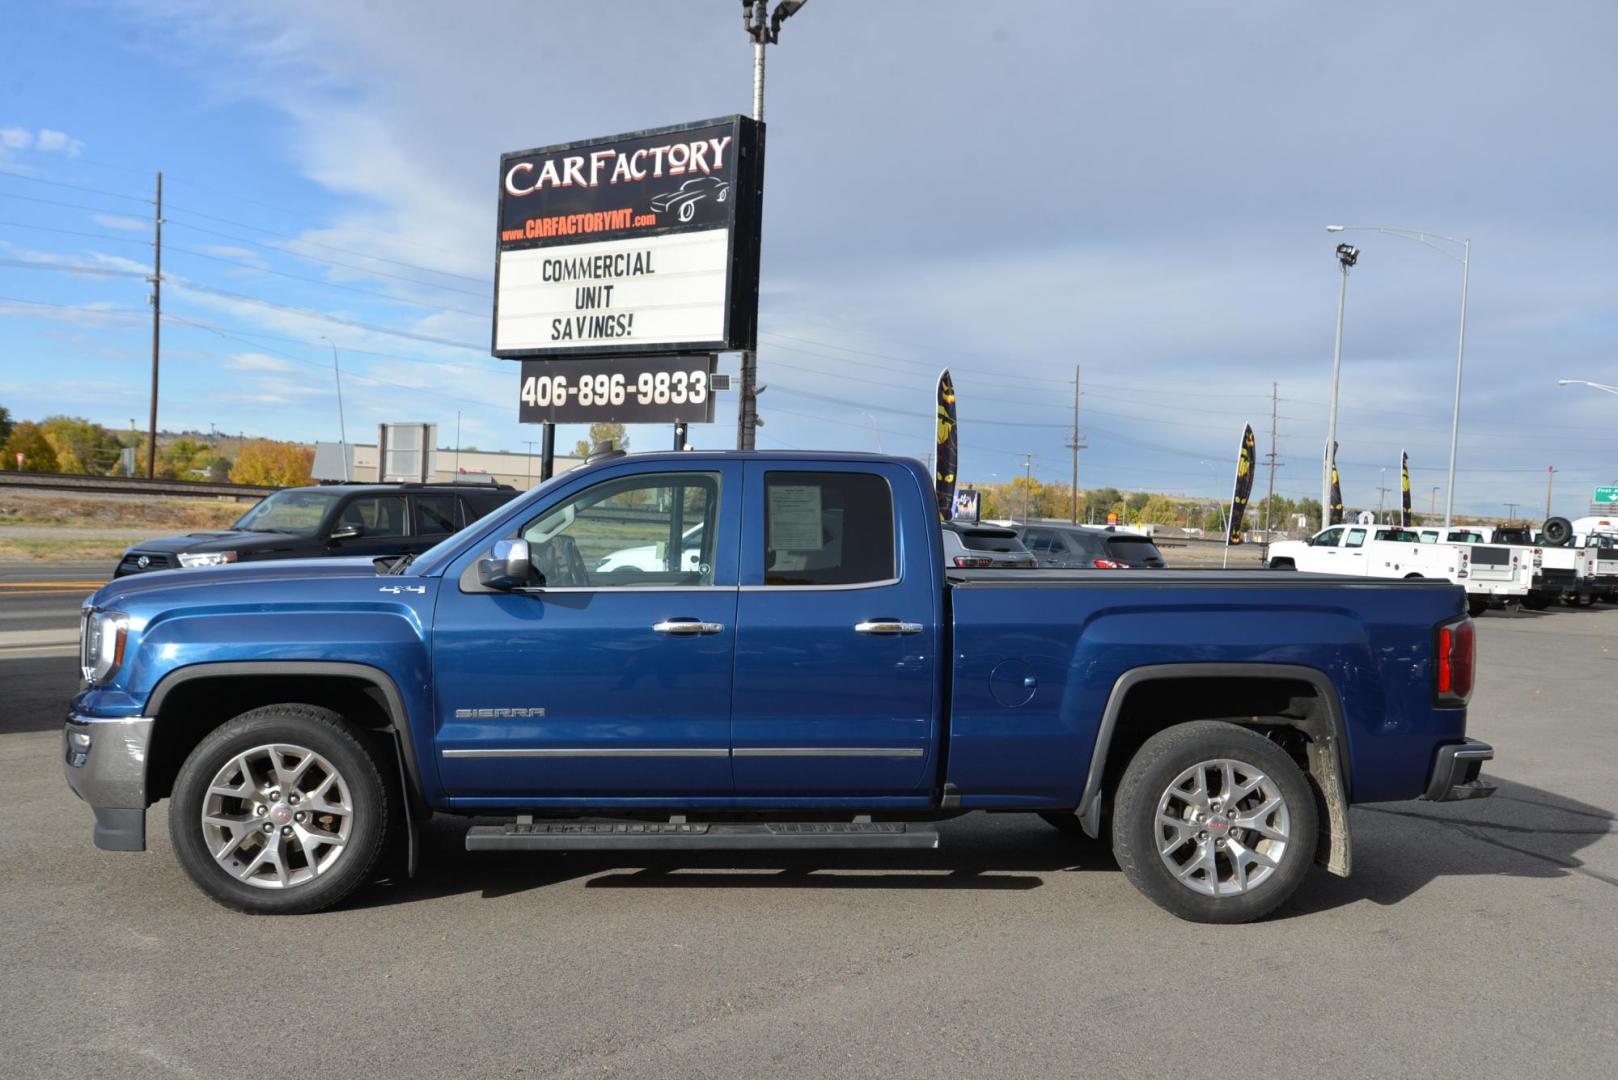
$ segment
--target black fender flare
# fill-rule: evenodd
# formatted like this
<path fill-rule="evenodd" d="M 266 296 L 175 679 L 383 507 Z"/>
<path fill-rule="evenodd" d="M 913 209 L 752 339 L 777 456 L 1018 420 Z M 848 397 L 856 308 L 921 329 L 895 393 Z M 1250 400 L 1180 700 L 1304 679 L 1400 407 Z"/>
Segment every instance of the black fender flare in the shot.
<path fill-rule="evenodd" d="M 370 665 L 344 661 L 298 661 L 266 660 L 206 662 L 176 668 L 163 676 L 148 696 L 143 712 L 144 716 L 159 719 L 164 699 L 181 685 L 198 680 L 251 676 L 330 676 L 360 680 L 374 686 L 381 694 L 390 723 L 388 730 L 394 740 L 401 784 L 408 839 L 408 872 L 413 878 L 418 863 L 420 822 L 429 815 L 424 800 L 420 768 L 410 734 L 410 725 L 403 697 L 392 677 L 381 669 Z"/>
<path fill-rule="evenodd" d="M 1322 790 L 1328 841 L 1318 858 L 1332 874 L 1347 877 L 1351 867 L 1348 809 L 1349 773 L 1346 718 L 1335 686 L 1324 672 L 1307 666 L 1272 663 L 1192 662 L 1141 666 L 1125 672 L 1114 682 L 1100 722 L 1083 790 L 1075 812 L 1088 835 L 1099 838 L 1102 785 L 1109 749 L 1125 700 L 1132 689 L 1149 682 L 1189 678 L 1235 678 L 1289 680 L 1310 684 L 1324 705 L 1326 724 L 1292 724 L 1310 736 L 1309 772 Z"/>

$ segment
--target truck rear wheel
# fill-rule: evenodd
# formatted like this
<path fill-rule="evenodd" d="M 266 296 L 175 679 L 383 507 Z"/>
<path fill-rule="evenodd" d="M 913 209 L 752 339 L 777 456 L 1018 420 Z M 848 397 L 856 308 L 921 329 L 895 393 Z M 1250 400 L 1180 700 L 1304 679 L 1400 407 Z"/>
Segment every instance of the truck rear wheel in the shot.
<path fill-rule="evenodd" d="M 1468 613 L 1473 619 L 1482 616 L 1489 608 L 1489 603 L 1487 599 L 1483 598 L 1468 598 Z"/>
<path fill-rule="evenodd" d="M 347 727 L 339 714 L 309 705 L 283 704 L 256 709 L 238 716 L 207 735 L 186 760 L 175 781 L 169 812 L 172 843 L 182 866 L 198 887 L 221 905 L 252 914 L 300 914 L 322 910 L 344 899 L 371 876 L 384 847 L 391 809 L 378 756 Z"/>
<path fill-rule="evenodd" d="M 1199 721 L 1175 726 L 1148 739 L 1126 769 L 1115 799 L 1112 834 L 1114 853 L 1126 877 L 1154 903 L 1184 920 L 1209 923 L 1242 923 L 1262 918 L 1288 899 L 1304 879 L 1312 863 L 1317 835 L 1316 803 L 1307 778 L 1286 752 L 1256 732 L 1225 722 Z"/>

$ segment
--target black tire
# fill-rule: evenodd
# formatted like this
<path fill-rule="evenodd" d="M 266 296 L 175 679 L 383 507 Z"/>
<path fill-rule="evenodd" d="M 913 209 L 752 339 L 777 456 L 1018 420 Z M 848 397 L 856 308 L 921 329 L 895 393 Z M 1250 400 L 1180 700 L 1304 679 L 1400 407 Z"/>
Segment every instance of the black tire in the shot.
<path fill-rule="evenodd" d="M 1172 727 L 1148 739 L 1130 762 L 1121 781 L 1114 804 L 1112 835 L 1114 854 L 1125 875 L 1142 894 L 1167 911 L 1188 921 L 1226 924 L 1250 922 L 1267 915 L 1291 896 L 1311 869 L 1317 838 L 1317 808 L 1310 781 L 1284 750 L 1252 730 L 1221 721 L 1197 721 Z M 1177 878 L 1158 851 L 1158 809 L 1177 777 L 1201 764 L 1227 758 L 1262 772 L 1278 792 L 1287 819 L 1285 848 L 1266 876 L 1243 891 L 1222 895 L 1209 895 Z M 1231 854 L 1214 852 L 1216 873 L 1231 869 Z M 1226 825 L 1233 840 L 1251 841 L 1255 833 Z M 1200 850 L 1214 841 L 1197 842 L 1194 836 L 1186 841 Z M 1250 798 L 1243 800 L 1243 809 L 1251 809 Z"/>
<path fill-rule="evenodd" d="M 333 711 L 305 704 L 280 704 L 255 709 L 238 716 L 207 735 L 186 759 L 175 781 L 169 811 L 171 841 L 182 867 L 202 891 L 225 907 L 251 914 L 306 914 L 337 904 L 370 878 L 384 850 L 394 812 L 393 793 L 384 781 L 384 758 Z M 224 868 L 212 853 L 201 819 L 212 780 L 236 757 L 262 747 L 282 744 L 303 748 L 328 761 L 346 787 L 351 814 L 347 839 L 327 869 L 307 880 L 269 888 L 246 883 Z M 311 858 L 289 839 L 286 854 L 277 856 L 281 864 L 296 864 L 294 870 L 313 870 L 323 857 Z M 242 807 L 223 811 L 230 816 L 254 817 L 244 799 Z M 283 802 L 293 801 L 290 792 L 283 795 Z"/>
<path fill-rule="evenodd" d="M 1561 517 L 1549 517 L 1543 525 L 1543 532 L 1546 545 L 1554 547 L 1563 547 L 1568 545 L 1573 536 L 1573 529 L 1572 524 L 1568 519 Z"/>
<path fill-rule="evenodd" d="M 1548 608 L 1552 601 L 1551 597 L 1541 595 L 1537 596 L 1533 595 L 1529 595 L 1524 598 L 1522 602 L 1524 609 L 1535 611 L 1542 611 Z"/>
<path fill-rule="evenodd" d="M 1477 618 L 1481 616 L 1489 610 L 1489 601 L 1484 598 L 1468 598 L 1468 614 L 1473 618 Z"/>
<path fill-rule="evenodd" d="M 1277 570 L 1294 570 L 1296 569 L 1294 560 L 1285 558 L 1271 559 L 1268 565 L 1270 569 Z"/>

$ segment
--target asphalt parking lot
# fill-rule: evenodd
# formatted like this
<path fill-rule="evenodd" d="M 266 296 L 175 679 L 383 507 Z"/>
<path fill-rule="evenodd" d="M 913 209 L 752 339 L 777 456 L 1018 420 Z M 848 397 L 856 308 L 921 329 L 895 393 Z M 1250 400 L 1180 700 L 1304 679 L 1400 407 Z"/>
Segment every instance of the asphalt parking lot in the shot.
<path fill-rule="evenodd" d="M 1318 871 L 1280 914 L 1258 925 L 1219 928 L 1180 923 L 1135 894 L 1101 846 L 1074 844 L 1035 819 L 978 815 L 945 825 L 942 851 L 832 857 L 707 855 L 652 859 L 472 856 L 460 849 L 463 822 L 435 821 L 419 878 L 371 886 L 341 910 L 295 919 L 246 918 L 215 907 L 184 879 L 167 844 L 166 803 L 150 811 L 148 853 L 113 855 L 92 848 L 89 815 L 61 779 L 60 716 L 77 683 L 72 649 L 5 636 L 71 625 L 84 588 L 20 588 L 16 572 L 0 577 L 0 1073 L 15 1076 L 644 1076 L 648 1077 L 1180 1075 L 1422 1077 L 1610 1076 L 1618 1039 L 1618 608 L 1487 615 L 1479 623 L 1480 674 L 1470 731 L 1496 745 L 1499 795 L 1481 803 L 1373 805 L 1353 810 L 1355 876 L 1343 881 Z"/>

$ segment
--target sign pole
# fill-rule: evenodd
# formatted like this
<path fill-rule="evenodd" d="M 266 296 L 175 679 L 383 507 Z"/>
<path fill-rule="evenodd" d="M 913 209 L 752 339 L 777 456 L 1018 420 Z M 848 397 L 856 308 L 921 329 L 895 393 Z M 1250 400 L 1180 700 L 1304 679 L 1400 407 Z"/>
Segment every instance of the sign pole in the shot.
<path fill-rule="evenodd" d="M 547 421 L 543 423 L 542 439 L 541 482 L 549 481 L 554 475 L 555 423 Z"/>
<path fill-rule="evenodd" d="M 687 439 L 687 433 L 688 429 L 686 421 L 679 421 L 674 424 L 674 442 L 673 449 L 678 452 L 684 450 Z"/>

